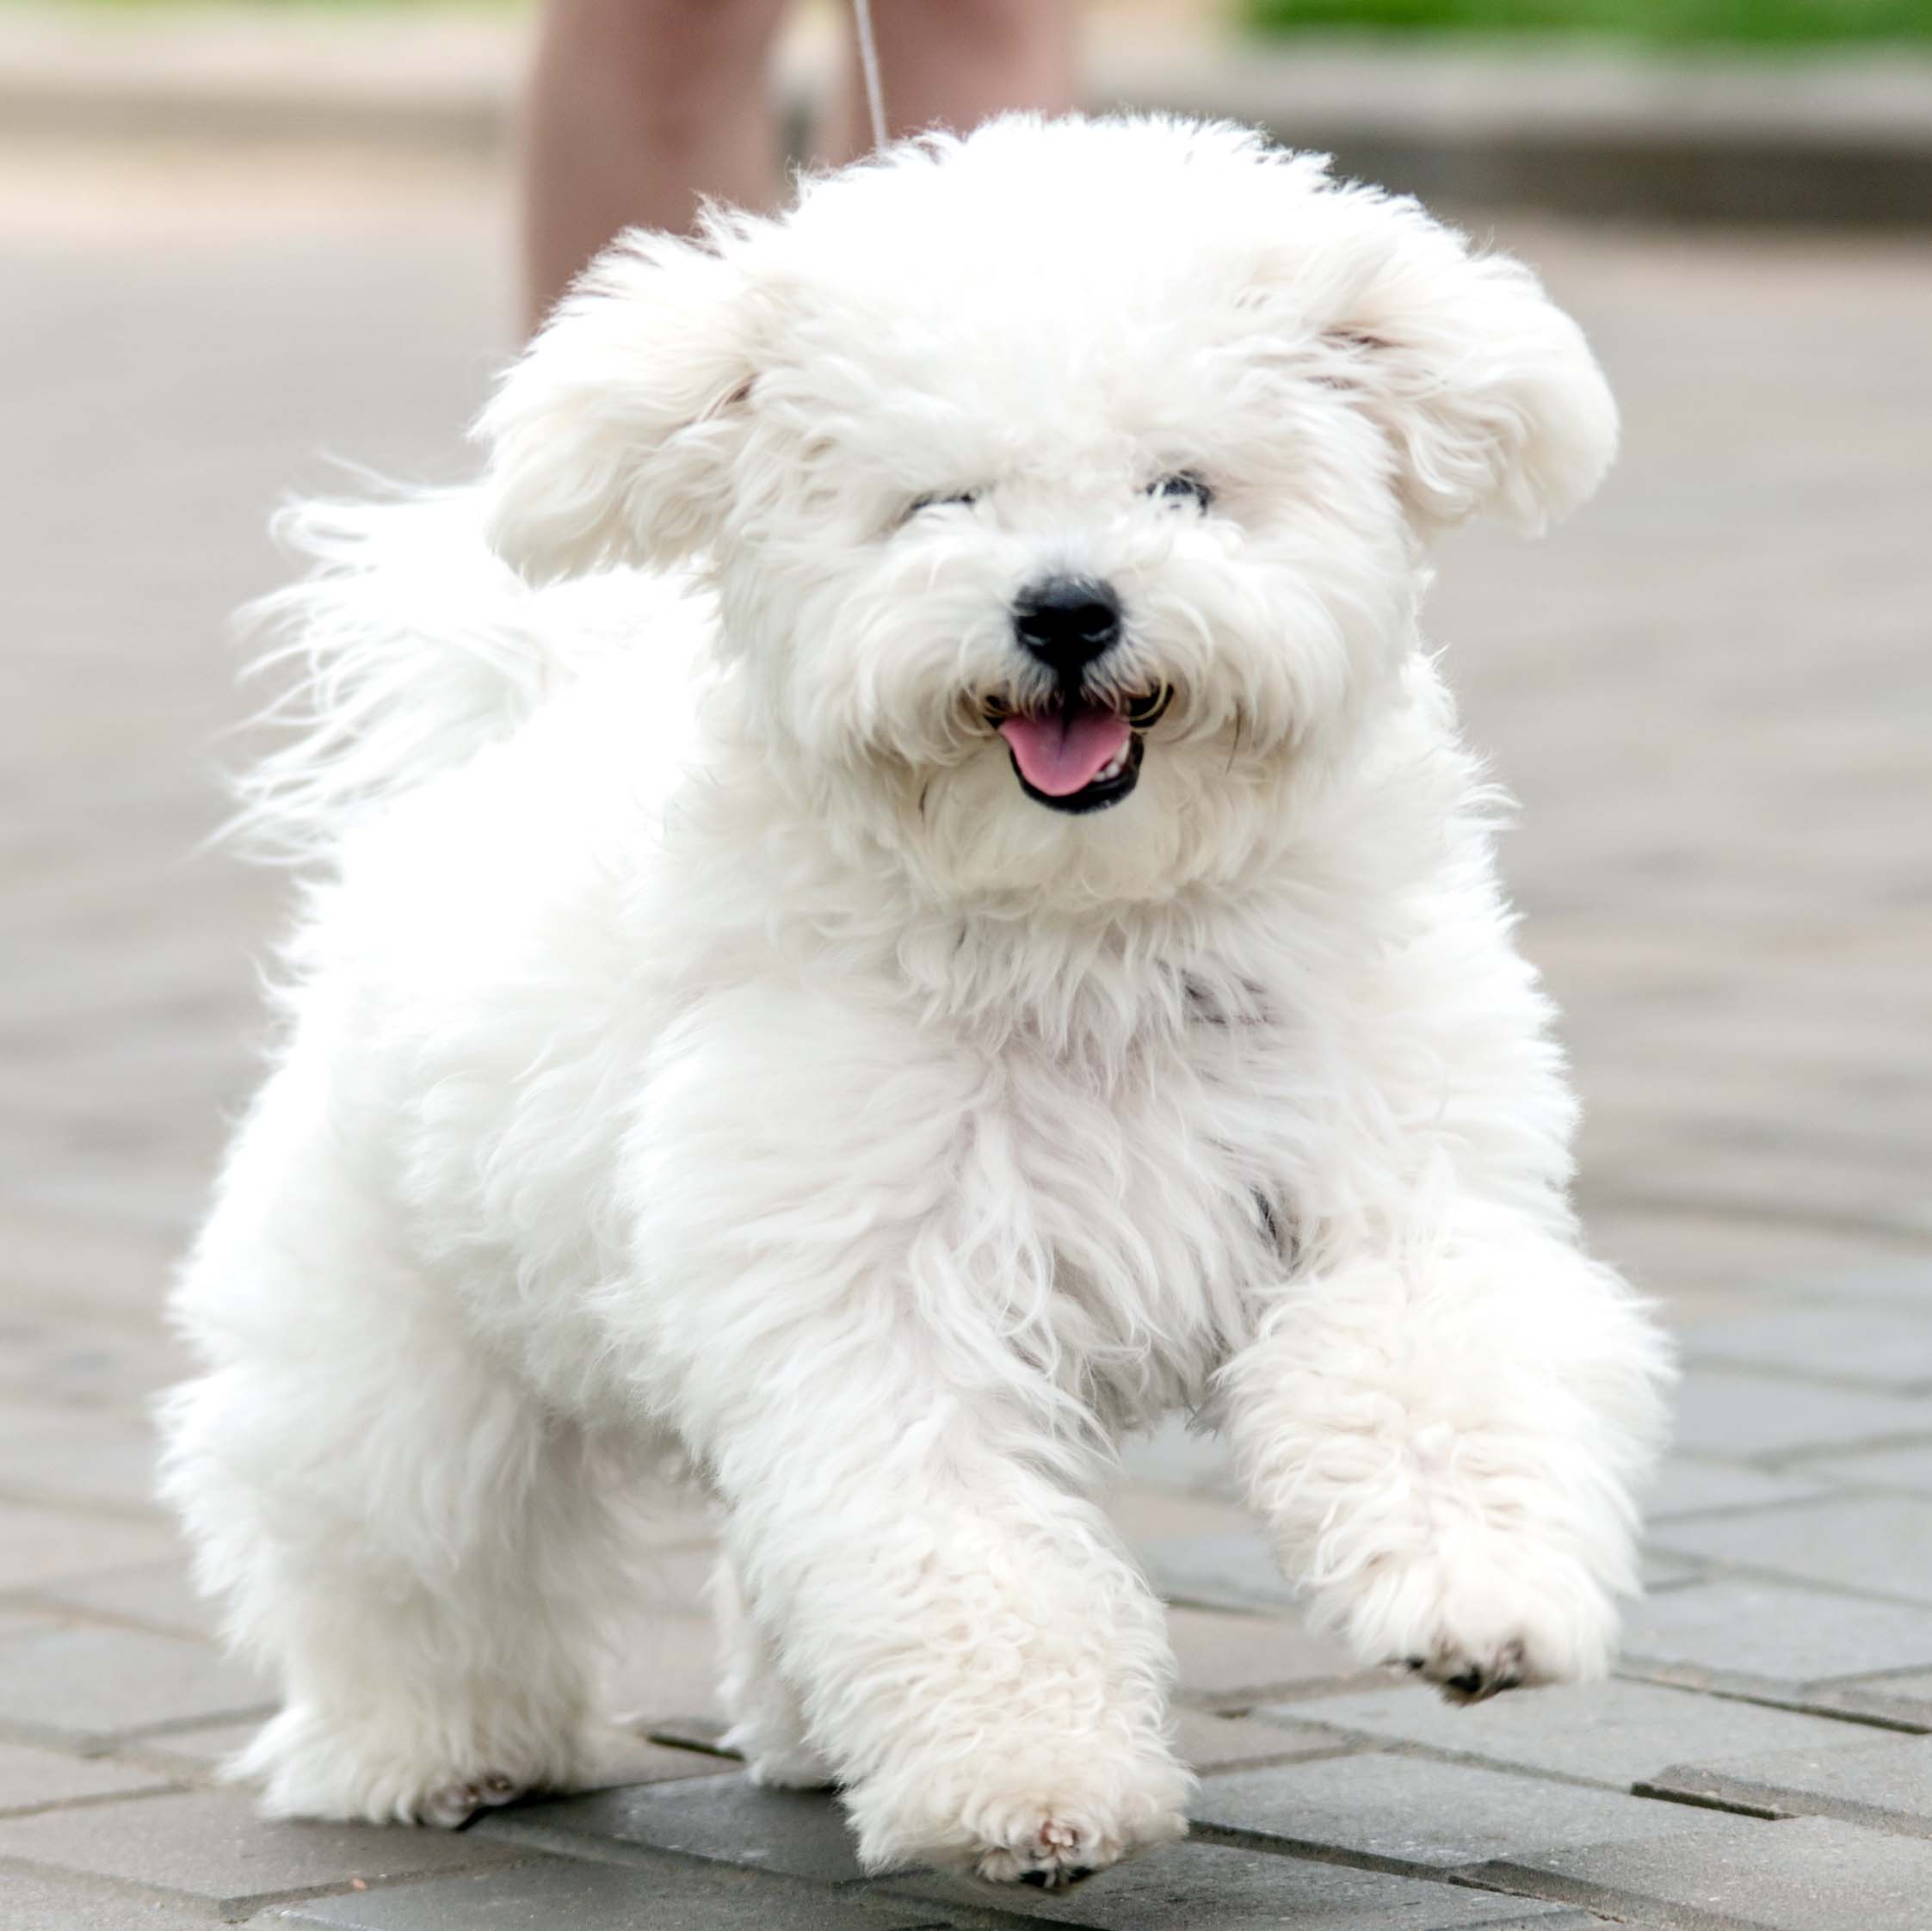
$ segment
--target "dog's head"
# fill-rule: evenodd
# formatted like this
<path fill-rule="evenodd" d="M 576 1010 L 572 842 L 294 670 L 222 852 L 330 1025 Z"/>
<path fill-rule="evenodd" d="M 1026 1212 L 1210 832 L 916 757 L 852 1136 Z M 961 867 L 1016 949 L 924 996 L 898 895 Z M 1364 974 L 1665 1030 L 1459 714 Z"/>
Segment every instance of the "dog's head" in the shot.
<path fill-rule="evenodd" d="M 634 234 L 601 259 L 509 375 L 486 416 L 491 540 L 533 578 L 706 556 L 723 600 L 725 641 L 761 731 L 816 811 L 854 812 L 938 889 L 1108 901 L 1160 895 L 1202 875 L 1226 876 L 1265 844 L 1297 771 L 1342 756 L 1411 650 L 1429 537 L 1482 509 L 1533 530 L 1589 494 L 1614 453 L 1615 412 L 1582 336 L 1520 264 L 1472 252 L 1411 203 L 1330 181 L 1319 158 L 1275 151 L 1244 130 L 1155 120 L 1041 122 L 1014 117 L 960 140 L 937 137 L 809 184 L 781 220 L 716 216 L 701 243 Z"/>

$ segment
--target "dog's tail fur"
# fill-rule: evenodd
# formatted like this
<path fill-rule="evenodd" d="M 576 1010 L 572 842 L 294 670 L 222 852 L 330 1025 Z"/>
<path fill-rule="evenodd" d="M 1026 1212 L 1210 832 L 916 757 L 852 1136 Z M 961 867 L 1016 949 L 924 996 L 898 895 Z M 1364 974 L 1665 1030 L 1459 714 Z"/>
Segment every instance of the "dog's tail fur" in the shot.
<path fill-rule="evenodd" d="M 278 540 L 311 564 L 306 579 L 253 605 L 244 621 L 269 644 L 253 669 L 285 684 L 261 720 L 295 734 L 239 776 L 239 809 L 227 830 L 257 855 L 297 863 L 324 856 L 348 828 L 391 798 L 466 761 L 485 744 L 509 735 L 535 706 L 560 668 L 546 644 L 535 594 L 484 542 L 475 492 L 456 489 L 365 503 L 303 502 L 283 509 L 274 526 Z"/>

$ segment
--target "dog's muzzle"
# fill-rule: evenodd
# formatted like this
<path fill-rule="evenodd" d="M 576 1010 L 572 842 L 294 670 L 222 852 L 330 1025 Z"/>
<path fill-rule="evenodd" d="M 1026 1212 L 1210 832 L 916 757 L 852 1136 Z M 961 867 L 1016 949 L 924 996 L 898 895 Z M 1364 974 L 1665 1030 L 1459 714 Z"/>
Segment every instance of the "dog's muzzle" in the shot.
<path fill-rule="evenodd" d="M 1071 813 L 1091 812 L 1118 803 L 1132 793 L 1137 783 L 1144 750 L 1141 731 L 1152 719 L 1146 699 L 1129 704 L 1110 696 L 1089 695 L 1084 689 L 1089 669 L 1118 645 L 1124 632 L 1120 599 L 1110 584 L 1096 578 L 1059 576 L 1030 584 L 1015 597 L 1012 619 L 1015 642 L 1054 679 L 1052 694 L 1018 708 L 996 708 L 988 718 L 1006 741 L 1018 781 L 1029 798 L 1053 810 Z"/>

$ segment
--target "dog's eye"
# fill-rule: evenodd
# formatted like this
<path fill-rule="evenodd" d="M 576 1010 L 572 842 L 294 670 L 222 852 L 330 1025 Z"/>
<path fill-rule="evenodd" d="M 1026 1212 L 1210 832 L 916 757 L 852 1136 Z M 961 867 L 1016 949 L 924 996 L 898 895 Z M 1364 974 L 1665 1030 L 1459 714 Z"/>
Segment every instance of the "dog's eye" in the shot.
<path fill-rule="evenodd" d="M 951 494 L 924 496 L 913 500 L 905 509 L 900 519 L 902 522 L 908 521 L 926 510 L 948 507 L 971 508 L 978 502 L 979 492 L 972 490 Z"/>
<path fill-rule="evenodd" d="M 1213 497 L 1213 490 L 1201 478 L 1191 472 L 1181 472 L 1164 476 L 1148 486 L 1146 494 L 1159 502 L 1189 503 L 1204 512 L 1211 506 Z"/>

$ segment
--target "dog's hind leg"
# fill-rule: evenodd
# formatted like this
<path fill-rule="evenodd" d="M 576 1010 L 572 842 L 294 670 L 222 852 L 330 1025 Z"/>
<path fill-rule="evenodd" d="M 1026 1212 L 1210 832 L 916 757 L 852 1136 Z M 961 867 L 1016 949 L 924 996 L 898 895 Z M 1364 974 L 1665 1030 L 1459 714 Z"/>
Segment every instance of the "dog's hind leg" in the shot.
<path fill-rule="evenodd" d="M 566 1786 L 583 1772 L 597 1628 L 621 1572 L 605 1506 L 577 1429 L 555 1422 L 464 1327 L 452 1303 L 403 1259 L 377 1189 L 357 1174 L 293 1067 L 269 1087 L 236 1149 L 218 1208 L 182 1286 L 178 1314 L 212 1370 L 170 1397 L 165 1483 L 197 1542 L 202 1584 L 225 1600 L 230 1635 L 279 1675 L 286 1706 L 231 1767 L 235 1774 L 262 1779 L 270 1815 L 456 1823 L 528 1788 Z"/>
<path fill-rule="evenodd" d="M 724 1741 L 727 1747 L 742 1752 L 753 1781 L 775 1788 L 815 1789 L 830 1786 L 836 1780 L 827 1759 L 810 1739 L 799 1693 L 783 1674 L 770 1644 L 748 1612 L 732 1558 L 721 1556 L 713 1582 L 713 1600 L 725 1665 L 722 1694 L 732 1724 Z"/>

